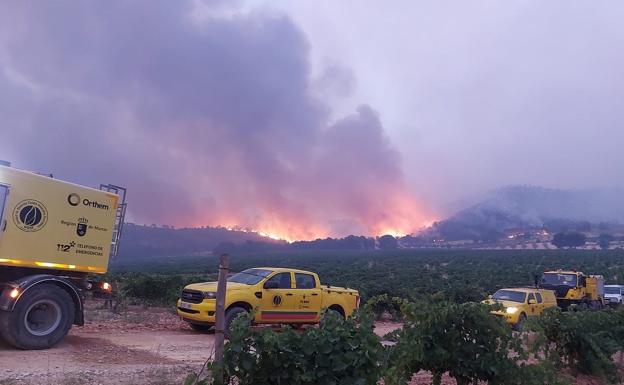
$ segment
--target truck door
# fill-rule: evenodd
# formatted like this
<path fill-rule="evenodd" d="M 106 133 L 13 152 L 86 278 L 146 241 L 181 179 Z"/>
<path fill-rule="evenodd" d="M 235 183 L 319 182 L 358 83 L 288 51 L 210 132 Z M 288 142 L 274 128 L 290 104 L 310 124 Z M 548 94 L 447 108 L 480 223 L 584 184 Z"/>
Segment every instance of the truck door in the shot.
<path fill-rule="evenodd" d="M 538 306 L 537 301 L 534 294 L 530 293 L 528 296 L 527 301 L 528 311 L 528 315 L 533 316 L 539 314 L 537 310 Z"/>
<path fill-rule="evenodd" d="M 1 184 L 0 185 L 0 241 L 1 239 L 2 233 L 5 231 L 6 227 L 6 219 L 4 214 L 9 187 L 5 185 Z"/>
<path fill-rule="evenodd" d="M 538 315 L 542 313 L 544 309 L 543 299 L 541 293 L 537 293 L 535 294 L 537 302 L 537 305 L 536 310 L 537 308 L 536 314 L 538 314 Z"/>
<path fill-rule="evenodd" d="M 262 295 L 261 308 L 259 314 L 260 320 L 265 323 L 289 323 L 292 319 L 294 310 L 295 297 L 293 293 L 292 276 L 291 272 L 282 272 L 274 275 L 265 282 Z M 276 288 L 266 288 L 272 285 Z"/>
<path fill-rule="evenodd" d="M 314 275 L 302 273 L 295 273 L 295 282 L 296 286 L 295 295 L 295 308 L 299 322 L 315 322 L 319 320 L 320 316 L 322 294 L 320 289 L 317 285 Z"/>

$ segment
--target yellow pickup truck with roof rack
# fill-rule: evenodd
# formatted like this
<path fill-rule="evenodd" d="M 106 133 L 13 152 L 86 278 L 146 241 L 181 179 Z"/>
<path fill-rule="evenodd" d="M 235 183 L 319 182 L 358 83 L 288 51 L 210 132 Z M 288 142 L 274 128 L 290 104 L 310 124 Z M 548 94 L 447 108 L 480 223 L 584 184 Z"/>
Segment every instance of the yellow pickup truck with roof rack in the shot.
<path fill-rule="evenodd" d="M 319 323 L 323 308 L 334 311 L 347 318 L 358 308 L 360 299 L 358 291 L 351 289 L 326 285 L 321 285 L 318 275 L 312 272 L 300 270 L 283 268 L 262 267 L 245 270 L 228 278 L 226 297 L 226 331 L 233 319 L 241 313 L 254 313 L 253 324 L 287 324 L 298 325 Z M 177 304 L 177 314 L 195 330 L 204 331 L 214 326 L 215 320 L 217 282 L 194 283 L 185 287 Z"/>

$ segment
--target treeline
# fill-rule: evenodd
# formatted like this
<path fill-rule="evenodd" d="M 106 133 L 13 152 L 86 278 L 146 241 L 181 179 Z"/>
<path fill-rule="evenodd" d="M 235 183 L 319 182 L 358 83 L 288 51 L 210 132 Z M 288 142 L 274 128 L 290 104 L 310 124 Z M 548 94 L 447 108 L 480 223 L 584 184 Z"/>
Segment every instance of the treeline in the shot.
<path fill-rule="evenodd" d="M 265 252 L 306 251 L 312 250 L 325 251 L 335 250 L 333 251 L 348 250 L 357 251 L 378 249 L 383 250 L 394 250 L 400 248 L 426 248 L 439 247 L 445 243 L 441 243 L 430 236 L 405 236 L 398 238 L 388 235 L 375 238 L 351 235 L 344 238 L 334 238 L 318 239 L 310 241 L 298 241 L 290 243 L 283 242 L 247 241 L 239 243 L 233 242 L 220 242 L 212 252 L 217 255 L 224 253 L 235 254 Z M 601 248 L 608 249 L 613 242 L 619 240 L 623 237 L 617 237 L 607 233 L 600 234 L 597 238 L 589 239 L 583 232 L 575 231 L 565 231 L 554 234 L 552 244 L 559 248 L 571 248 L 582 247 L 590 241 L 596 241 Z M 502 233 L 498 234 L 490 233 L 491 236 L 479 238 L 473 242 L 494 243 L 503 237 Z"/>
<path fill-rule="evenodd" d="M 288 329 L 277 333 L 270 329 L 252 330 L 248 326 L 252 319 L 248 316 L 238 319 L 235 323 L 231 338 L 225 349 L 224 366 L 211 366 L 212 372 L 205 380 L 191 374 L 186 384 L 291 385 L 378 385 L 382 379 L 385 385 L 406 385 L 421 371 L 430 373 L 432 385 L 440 385 L 444 376 L 449 376 L 459 385 L 477 384 L 506 385 L 561 385 L 570 384 L 579 373 L 595 376 L 609 383 L 621 383 L 621 377 L 614 359 L 616 353 L 624 351 L 624 311 L 604 311 L 600 312 L 578 311 L 563 312 L 557 309 L 550 309 L 529 323 L 529 333 L 515 333 L 501 318 L 490 315 L 491 307 L 480 303 L 424 302 L 411 302 L 398 299 L 403 323 L 402 327 L 384 338 L 393 344 L 384 344 L 373 331 L 372 310 L 367 304 L 355 318 L 345 320 L 329 311 L 325 316 L 319 328 L 307 328 L 302 333 Z"/>
<path fill-rule="evenodd" d="M 588 241 L 588 238 L 584 233 L 576 231 L 567 231 L 563 232 L 557 233 L 553 236 L 552 244 L 559 248 L 572 248 L 585 246 Z M 596 240 L 598 245 L 603 249 L 608 249 L 613 241 L 619 240 L 619 238 L 607 233 L 601 233 Z"/>
<path fill-rule="evenodd" d="M 351 235 L 344 238 L 331 238 L 319 239 L 308 241 L 297 241 L 290 243 L 270 243 L 259 241 L 246 241 L 241 243 L 229 242 L 220 242 L 212 252 L 216 254 L 229 253 L 246 253 L 268 251 L 290 251 L 313 250 L 374 250 L 377 248 L 384 250 L 396 249 L 399 245 L 399 240 L 391 235 L 385 235 L 378 238 Z"/>

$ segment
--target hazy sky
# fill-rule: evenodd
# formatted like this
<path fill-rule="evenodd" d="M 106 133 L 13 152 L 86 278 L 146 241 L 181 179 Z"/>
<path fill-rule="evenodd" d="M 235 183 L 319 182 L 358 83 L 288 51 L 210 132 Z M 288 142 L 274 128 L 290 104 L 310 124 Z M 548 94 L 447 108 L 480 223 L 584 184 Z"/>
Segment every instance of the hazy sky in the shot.
<path fill-rule="evenodd" d="M 615 1 L 414 1 L 322 1 L 263 1 L 274 9 L 287 11 L 307 33 L 312 44 L 312 55 L 317 68 L 327 64 L 342 65 L 353 70 L 356 86 L 349 100 L 354 104 L 365 101 L 380 111 L 384 127 L 403 155 L 406 173 L 414 189 L 434 200 L 438 197 L 453 198 L 506 184 L 533 184 L 553 187 L 576 188 L 624 185 L 624 22 L 624 3 Z"/>
<path fill-rule="evenodd" d="M 529 184 L 567 188 L 624 186 L 624 71 L 624 2 L 575 1 L 268 1 L 126 1 L 40 2 L 15 0 L 2 3 L 0 15 L 0 156 L 21 167 L 51 173 L 86 185 L 107 182 L 129 186 L 132 218 L 141 223 L 240 225 L 294 238 L 354 233 L 409 232 L 445 214 L 449 204 L 506 184 Z"/>

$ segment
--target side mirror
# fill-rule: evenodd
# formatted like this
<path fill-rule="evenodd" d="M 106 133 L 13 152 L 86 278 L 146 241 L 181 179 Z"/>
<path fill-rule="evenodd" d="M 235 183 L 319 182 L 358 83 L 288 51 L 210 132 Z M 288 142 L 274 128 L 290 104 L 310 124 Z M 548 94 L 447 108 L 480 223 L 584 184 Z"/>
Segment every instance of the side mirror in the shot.
<path fill-rule="evenodd" d="M 278 289 L 279 287 L 279 283 L 275 281 L 268 281 L 263 285 L 264 289 Z"/>
<path fill-rule="evenodd" d="M 534 299 L 530 299 L 528 302 L 528 304 L 532 305 L 537 303 L 538 302 Z"/>
<path fill-rule="evenodd" d="M 488 295 L 488 299 L 492 299 L 493 298 L 492 295 Z"/>

